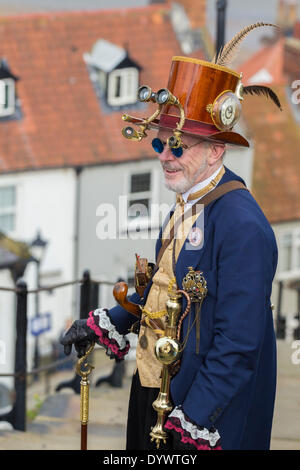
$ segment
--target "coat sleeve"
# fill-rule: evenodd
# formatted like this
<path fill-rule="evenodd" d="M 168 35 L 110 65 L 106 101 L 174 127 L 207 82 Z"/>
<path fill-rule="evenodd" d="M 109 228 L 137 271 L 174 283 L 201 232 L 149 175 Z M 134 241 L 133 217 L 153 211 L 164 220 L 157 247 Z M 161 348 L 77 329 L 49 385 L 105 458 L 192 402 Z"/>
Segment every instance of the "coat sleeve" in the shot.
<path fill-rule="evenodd" d="M 120 306 L 117 306 L 109 310 L 104 308 L 99 308 L 89 313 L 89 317 L 86 324 L 95 332 L 98 337 L 98 341 L 106 350 L 107 355 L 117 360 L 117 361 L 122 360 L 129 350 L 130 344 L 126 336 L 130 332 L 130 328 L 138 319 Z M 130 301 L 140 304 L 142 299 L 135 293 L 130 297 Z"/>
<path fill-rule="evenodd" d="M 269 313 L 271 288 L 274 271 L 274 254 L 275 250 L 272 242 L 255 222 L 239 225 L 227 233 L 219 252 L 217 267 L 218 273 L 217 301 L 215 310 L 213 343 L 207 355 L 202 363 L 182 406 L 185 415 L 192 417 L 195 422 L 206 428 L 211 428 L 235 396 L 247 385 L 257 368 L 261 346 L 263 341 L 266 317 Z"/>

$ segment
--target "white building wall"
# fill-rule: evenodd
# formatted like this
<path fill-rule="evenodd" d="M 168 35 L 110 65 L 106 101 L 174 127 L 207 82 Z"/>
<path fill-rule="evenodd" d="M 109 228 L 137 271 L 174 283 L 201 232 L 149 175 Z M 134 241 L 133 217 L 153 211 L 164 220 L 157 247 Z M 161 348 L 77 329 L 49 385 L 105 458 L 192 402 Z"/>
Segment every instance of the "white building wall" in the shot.
<path fill-rule="evenodd" d="M 17 240 L 24 241 L 30 243 L 36 236 L 38 229 L 43 237 L 48 243 L 41 265 L 41 276 L 40 281 L 41 285 L 49 285 L 74 280 L 74 234 L 76 177 L 73 169 L 59 169 L 57 170 L 50 170 L 26 172 L 0 176 L 0 186 L 15 185 L 17 189 L 16 198 L 16 226 L 14 231 L 7 234 Z M 40 292 L 40 313 L 50 312 L 52 317 L 52 327 L 50 331 L 40 336 L 39 340 L 41 353 L 46 354 L 52 341 L 57 339 L 59 334 L 65 327 L 66 319 L 74 316 L 72 300 L 73 289 L 68 287 L 55 290 L 50 294 L 46 292 Z M 35 307 L 34 294 L 30 294 L 28 304 L 28 367 L 32 367 L 32 361 L 34 340 L 30 332 L 30 320 L 35 314 Z M 34 289 L 36 285 L 36 263 L 30 262 L 26 270 L 24 278 L 28 285 L 28 289 Z M 13 318 L 12 311 L 8 317 Z M 4 297 L 1 291 L 0 298 Z"/>
<path fill-rule="evenodd" d="M 252 186 L 253 164 L 253 148 L 244 148 L 232 147 L 229 149 L 227 149 L 224 159 L 224 164 L 232 171 L 241 177 L 245 182 L 250 191 Z"/>
<path fill-rule="evenodd" d="M 272 225 L 275 235 L 278 247 L 278 265 L 274 283 L 273 284 L 273 289 L 272 300 L 275 306 L 278 306 L 278 281 L 282 279 L 284 287 L 282 296 L 281 313 L 283 315 L 295 314 L 298 310 L 298 305 L 297 290 L 288 288 L 289 281 L 300 279 L 300 270 L 288 271 L 290 272 L 285 271 L 283 265 L 284 265 L 283 260 L 284 253 L 283 240 L 284 235 L 292 232 L 297 229 L 300 230 L 300 221 L 293 221 L 290 222 Z"/>
<path fill-rule="evenodd" d="M 0 374 L 10 373 L 14 373 L 15 345 L 15 321 L 16 317 L 15 308 L 15 294 L 10 292 L 5 292 L 1 291 L 0 294 Z M 4 286 L 10 288 L 15 288 L 14 283 L 9 270 L 5 269 L 6 270 L 0 270 L 0 286 Z M 4 385 L 11 390 L 14 384 L 14 379 L 11 377 L 0 377 L 0 384 Z"/>

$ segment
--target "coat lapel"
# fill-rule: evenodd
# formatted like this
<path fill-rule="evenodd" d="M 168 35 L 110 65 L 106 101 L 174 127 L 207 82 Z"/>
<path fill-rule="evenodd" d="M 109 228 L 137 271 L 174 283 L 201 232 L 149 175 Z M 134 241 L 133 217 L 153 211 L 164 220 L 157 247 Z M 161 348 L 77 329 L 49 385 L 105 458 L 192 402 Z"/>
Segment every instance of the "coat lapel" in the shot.
<path fill-rule="evenodd" d="M 182 281 L 188 271 L 188 267 L 193 267 L 194 269 L 200 264 L 208 242 L 208 237 L 204 235 L 208 234 L 209 215 L 213 206 L 216 201 L 214 201 L 204 208 L 204 219 L 201 223 L 201 217 L 203 217 L 203 213 L 201 213 L 195 222 L 193 228 L 197 227 L 203 231 L 204 240 L 202 244 L 198 247 L 193 247 L 187 237 L 179 254 L 176 265 L 176 278 L 178 283 L 178 287 L 182 285 Z M 225 172 L 219 184 L 220 185 L 232 180 L 240 181 L 245 185 L 245 181 L 234 173 L 225 166 Z"/>

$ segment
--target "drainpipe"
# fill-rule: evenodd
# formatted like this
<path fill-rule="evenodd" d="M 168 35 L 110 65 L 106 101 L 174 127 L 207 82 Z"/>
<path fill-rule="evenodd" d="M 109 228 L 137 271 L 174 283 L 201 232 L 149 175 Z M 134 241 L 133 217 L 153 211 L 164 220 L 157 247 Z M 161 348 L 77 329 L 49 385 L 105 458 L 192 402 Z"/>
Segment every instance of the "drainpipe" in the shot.
<path fill-rule="evenodd" d="M 74 258 L 73 279 L 75 280 L 78 278 L 79 274 L 78 275 L 79 259 L 79 237 L 80 215 L 81 191 L 81 180 L 80 178 L 83 168 L 82 166 L 76 166 L 75 169 L 76 178 L 75 201 L 74 226 L 74 249 L 73 254 L 74 252 L 73 260 Z M 74 317 L 77 318 L 79 310 L 79 301 L 77 293 L 77 285 L 75 285 L 73 292 L 73 309 Z"/>
<path fill-rule="evenodd" d="M 226 18 L 227 0 L 217 0 L 216 6 L 217 10 L 217 32 L 216 49 L 217 54 L 223 45 L 224 47 L 225 41 L 225 24 Z"/>

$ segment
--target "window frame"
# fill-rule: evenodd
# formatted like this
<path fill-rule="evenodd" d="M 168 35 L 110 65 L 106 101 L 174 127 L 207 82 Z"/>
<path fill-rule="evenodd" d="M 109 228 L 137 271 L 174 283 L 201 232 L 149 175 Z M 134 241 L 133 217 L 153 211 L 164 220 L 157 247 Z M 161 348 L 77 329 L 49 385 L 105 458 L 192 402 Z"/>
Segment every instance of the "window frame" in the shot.
<path fill-rule="evenodd" d="M 13 188 L 14 190 L 14 205 L 6 207 L 1 207 L 0 205 L 0 217 L 4 215 L 13 215 L 14 218 L 13 227 L 11 230 L 4 231 L 0 225 L 0 232 L 10 235 L 14 234 L 16 232 L 17 220 L 16 222 L 17 206 L 17 186 L 14 184 L 4 184 L 0 185 L 0 193 L 2 189 L 9 188 Z"/>
<path fill-rule="evenodd" d="M 160 189 L 159 182 L 160 182 L 158 169 L 146 167 L 147 168 L 131 169 L 126 172 L 124 178 L 124 190 L 123 194 L 125 194 L 127 198 L 127 217 L 123 218 L 119 221 L 119 234 L 122 235 L 126 232 L 134 232 L 138 226 L 141 232 L 143 232 L 150 230 L 159 230 L 160 227 L 155 217 L 155 213 L 151 209 L 152 204 L 159 204 L 159 199 Z M 149 199 L 149 206 L 150 210 L 147 217 L 139 217 L 136 219 L 132 219 L 128 218 L 129 201 L 139 200 L 142 199 Z M 132 175 L 146 174 L 144 173 L 150 173 L 150 187 L 149 191 L 131 193 L 131 179 Z"/>
<path fill-rule="evenodd" d="M 0 78 L 0 117 L 9 116 L 13 114 L 14 114 L 15 110 L 16 103 L 15 90 L 15 81 L 11 78 L 2 78 L 1 80 Z M 7 106 L 5 109 L 6 99 L 6 89 L 7 91 L 7 95 L 8 97 L 7 102 Z M 2 92 L 4 96 L 1 97 Z M 2 88 L 2 84 L 4 85 Z"/>
<path fill-rule="evenodd" d="M 138 225 L 141 229 L 148 229 L 151 225 L 151 205 L 153 201 L 153 172 L 149 169 L 141 169 L 138 171 L 133 171 L 129 173 L 128 178 L 128 189 L 127 194 L 128 198 L 127 203 L 127 221 L 128 229 L 132 228 L 133 231 Z M 137 219 L 132 219 L 128 217 L 128 213 L 130 205 L 129 206 L 130 202 L 144 199 L 148 200 L 148 216 L 138 216 Z M 131 192 L 131 180 L 134 175 L 143 175 L 145 174 L 150 174 L 150 189 L 147 191 Z"/>
<path fill-rule="evenodd" d="M 109 75 L 107 93 L 107 99 L 109 104 L 113 106 L 119 106 L 123 105 L 132 104 L 137 101 L 137 94 L 139 74 L 138 70 L 134 67 L 128 67 L 126 68 L 113 70 Z M 117 77 L 120 77 L 120 96 L 115 96 L 115 81 Z M 131 79 L 131 89 L 128 94 L 128 83 Z"/>
<path fill-rule="evenodd" d="M 280 274 L 289 276 L 295 274 L 295 275 L 300 273 L 300 228 L 292 228 L 294 229 L 287 230 L 282 233 L 280 239 L 281 256 L 280 265 Z M 291 241 L 289 247 L 289 260 L 285 260 L 283 257 L 285 253 L 286 248 L 288 248 L 285 244 L 284 237 L 291 237 Z M 287 270 L 284 266 L 290 266 Z"/>

